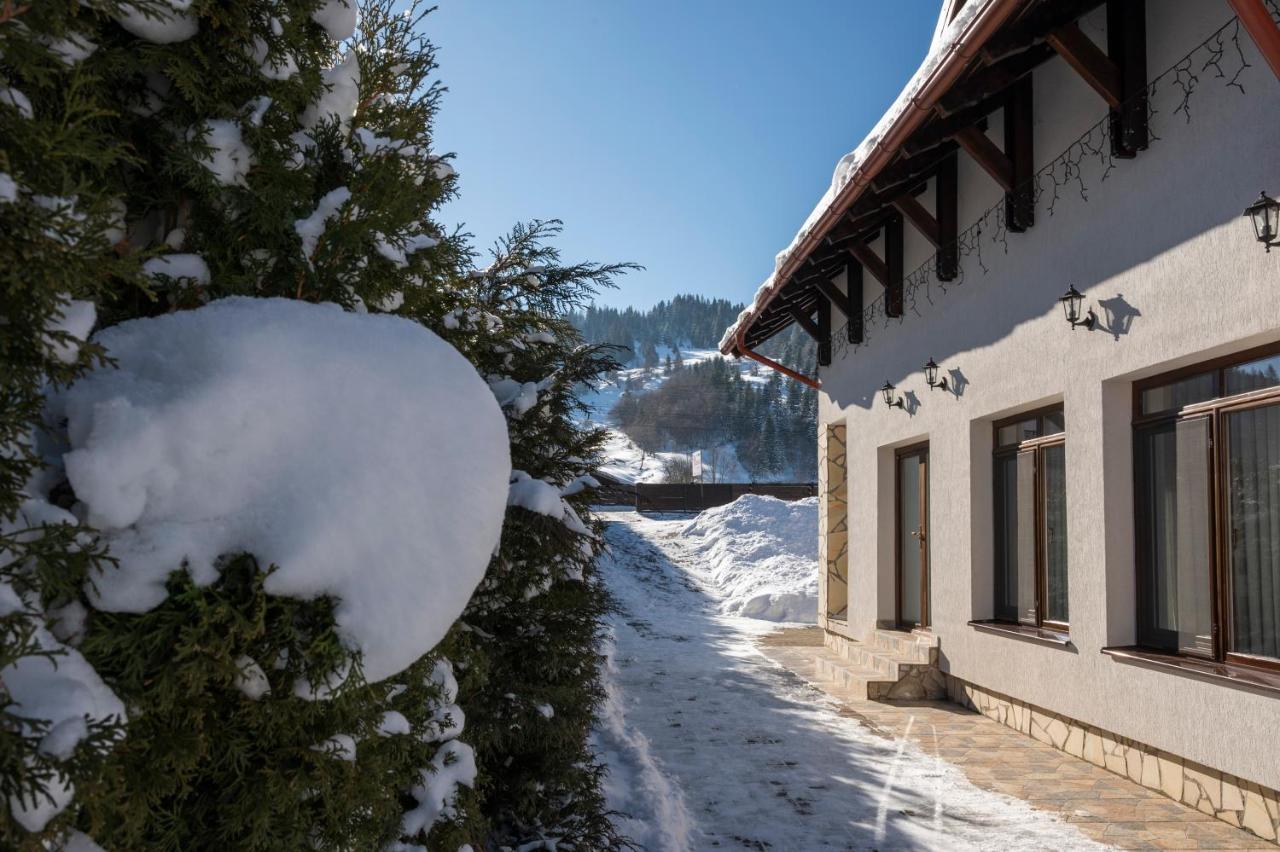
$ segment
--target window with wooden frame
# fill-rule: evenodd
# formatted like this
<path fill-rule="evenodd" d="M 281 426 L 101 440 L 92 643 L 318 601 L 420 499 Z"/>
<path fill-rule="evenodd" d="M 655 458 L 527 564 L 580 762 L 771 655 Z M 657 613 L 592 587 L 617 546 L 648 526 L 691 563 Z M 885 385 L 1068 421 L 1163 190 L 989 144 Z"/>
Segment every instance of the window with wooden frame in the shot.
<path fill-rule="evenodd" d="M 994 424 L 995 446 L 993 454 L 995 620 L 1066 633 L 1069 623 L 1067 560 L 1065 472 L 1065 418 L 1061 405 L 1012 417 Z"/>
<path fill-rule="evenodd" d="M 1138 642 L 1142 646 L 1192 657 L 1280 669 L 1280 343 L 1142 381 L 1134 389 L 1135 526 L 1138 606 Z"/>

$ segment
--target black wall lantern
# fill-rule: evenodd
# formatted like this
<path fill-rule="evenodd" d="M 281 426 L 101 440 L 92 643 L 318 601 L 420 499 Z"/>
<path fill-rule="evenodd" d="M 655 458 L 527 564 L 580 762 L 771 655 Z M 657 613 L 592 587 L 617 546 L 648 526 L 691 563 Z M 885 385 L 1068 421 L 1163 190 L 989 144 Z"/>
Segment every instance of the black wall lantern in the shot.
<path fill-rule="evenodd" d="M 1084 318 L 1080 317 L 1084 296 L 1072 285 L 1066 293 L 1058 301 L 1062 304 L 1066 319 L 1070 324 L 1073 330 L 1077 325 L 1082 325 L 1092 331 L 1097 321 L 1097 317 L 1094 311 L 1090 308 Z"/>
<path fill-rule="evenodd" d="M 905 410 L 905 403 L 902 398 L 895 397 L 895 386 L 890 382 L 886 381 L 885 385 L 880 389 L 884 400 L 887 406 L 901 408 Z"/>
<path fill-rule="evenodd" d="M 925 375 L 926 381 L 931 390 L 936 388 L 944 391 L 948 391 L 948 382 L 944 376 L 940 381 L 938 378 L 939 367 L 931 357 L 923 368 Z"/>
<path fill-rule="evenodd" d="M 1251 219 L 1257 240 L 1265 245 L 1268 254 L 1272 246 L 1280 246 L 1280 241 L 1276 238 L 1280 230 L 1280 202 L 1271 198 L 1263 190 L 1255 202 L 1246 208 L 1243 215 Z"/>

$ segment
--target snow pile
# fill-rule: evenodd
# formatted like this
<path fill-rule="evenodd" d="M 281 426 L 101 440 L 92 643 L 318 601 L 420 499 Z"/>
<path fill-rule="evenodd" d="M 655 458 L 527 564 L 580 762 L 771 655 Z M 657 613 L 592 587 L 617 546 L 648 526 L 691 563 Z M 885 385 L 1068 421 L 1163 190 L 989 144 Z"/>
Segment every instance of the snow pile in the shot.
<path fill-rule="evenodd" d="M 59 316 L 46 329 L 45 341 L 56 358 L 64 363 L 74 363 L 79 356 L 80 342 L 87 339 L 96 321 L 96 308 L 93 302 L 85 300 L 68 300 L 60 310 Z"/>
<path fill-rule="evenodd" d="M 207 264 L 199 254 L 176 253 L 153 257 L 144 262 L 142 270 L 147 276 L 162 282 L 172 282 L 182 285 L 193 284 L 199 286 L 207 286 L 211 280 L 211 275 Z"/>
<path fill-rule="evenodd" d="M 323 28 L 330 37 L 339 42 L 349 38 L 354 34 L 357 23 L 357 10 L 354 0 L 325 0 L 312 14 L 312 19 Z"/>
<path fill-rule="evenodd" d="M 333 189 L 320 199 L 315 210 L 308 216 L 294 221 L 294 228 L 301 240 L 303 255 L 310 265 L 320 238 L 324 232 L 328 221 L 334 218 L 342 207 L 351 197 L 350 191 L 346 186 Z"/>
<path fill-rule="evenodd" d="M 97 50 L 98 45 L 81 33 L 68 32 L 65 37 L 56 37 L 49 35 L 41 35 L 37 37 L 65 66 L 72 67 L 92 55 Z"/>
<path fill-rule="evenodd" d="M 194 310 L 123 323 L 95 336 L 119 366 L 94 372 L 51 401 L 51 416 L 66 416 L 70 449 L 63 463 L 89 523 L 104 531 L 120 569 L 97 576 L 87 592 L 98 609 L 141 613 L 164 601 L 166 575 L 183 565 L 202 586 L 217 580 L 221 555 L 247 552 L 280 568 L 265 580 L 269 593 L 305 599 L 334 595 L 338 629 L 350 646 L 363 652 L 365 676 L 375 682 L 402 670 L 440 641 L 480 581 L 501 533 L 510 468 L 506 422 L 486 384 L 467 361 L 442 339 L 413 322 L 387 314 L 356 315 L 333 306 L 278 299 L 230 298 Z"/>
<path fill-rule="evenodd" d="M 223 185 L 247 186 L 246 177 L 254 162 L 252 151 L 243 140 L 240 125 L 231 119 L 205 120 L 197 134 L 210 149 L 209 153 L 197 160 Z"/>
<path fill-rule="evenodd" d="M 114 720 L 121 723 L 126 721 L 125 708 L 120 700 L 78 651 L 63 644 L 43 626 L 32 601 L 24 603 L 9 584 L 0 582 L 0 617 L 26 612 L 32 621 L 34 645 L 53 656 L 29 655 L 18 659 L 0 670 L 0 678 L 11 704 L 5 711 L 12 719 L 46 723 L 48 728 L 38 747 L 42 754 L 60 761 L 70 758 L 81 741 L 89 735 L 88 722 Z M 48 796 L 38 796 L 35 801 L 10 796 L 9 805 L 13 818 L 28 831 L 37 832 L 69 805 L 74 797 L 74 787 L 64 779 L 54 778 L 45 785 Z"/>
<path fill-rule="evenodd" d="M 334 67 L 323 72 L 323 79 L 326 89 L 317 102 L 308 107 L 301 117 L 301 122 L 305 128 L 314 128 L 320 121 L 332 119 L 337 120 L 344 130 L 349 126 L 358 106 L 359 98 L 360 68 L 356 53 L 353 49 L 347 52 L 343 60 Z"/>
<path fill-rule="evenodd" d="M 527 472 L 513 469 L 508 494 L 508 505 L 518 507 L 562 521 L 570 531 L 584 535 L 591 535 L 590 531 L 585 525 L 570 504 L 563 499 L 565 492 L 578 493 L 570 490 L 574 484 L 562 488 L 544 480 L 532 478 Z"/>
<path fill-rule="evenodd" d="M 706 568 L 705 579 L 721 599 L 721 610 L 726 613 L 770 621 L 815 622 L 818 608 L 817 517 L 817 497 L 790 502 L 767 496 L 745 495 L 732 503 L 704 511 L 682 529 L 684 547 L 700 557 Z"/>
<path fill-rule="evenodd" d="M 474 751 L 470 745 L 455 739 L 463 730 L 464 718 L 461 708 L 456 705 L 458 686 L 451 663 L 444 658 L 437 662 L 427 681 L 440 688 L 442 703 L 437 709 L 430 729 L 426 735 L 426 741 L 443 741 L 429 766 L 419 771 L 419 782 L 410 788 L 410 794 L 418 803 L 417 807 L 405 813 L 402 819 L 403 834 L 412 835 L 428 830 L 441 819 L 454 819 L 457 815 L 456 801 L 459 785 L 474 788 L 477 774 Z"/>

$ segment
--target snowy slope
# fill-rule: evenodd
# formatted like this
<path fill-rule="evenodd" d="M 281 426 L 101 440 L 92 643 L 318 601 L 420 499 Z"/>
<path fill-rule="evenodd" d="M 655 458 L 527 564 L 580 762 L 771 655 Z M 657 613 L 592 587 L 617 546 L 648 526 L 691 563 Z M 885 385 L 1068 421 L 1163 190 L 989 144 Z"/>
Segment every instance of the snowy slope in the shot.
<path fill-rule="evenodd" d="M 647 453 L 634 444 L 627 436 L 611 424 L 609 412 L 621 397 L 628 379 L 632 380 L 637 390 L 647 392 L 657 389 L 667 380 L 661 369 L 647 371 L 641 367 L 619 370 L 616 381 L 604 382 L 583 392 L 579 398 L 590 409 L 589 422 L 607 428 L 609 436 L 604 452 L 604 462 L 599 468 L 600 472 L 624 483 L 654 483 L 663 481 L 663 459 L 687 454 L 682 453 Z M 727 446 L 722 453 L 719 468 L 714 474 L 715 482 L 745 482 L 750 478 L 738 462 L 732 446 Z M 680 352 L 684 363 L 688 366 L 719 357 L 720 353 L 715 349 L 682 348 Z M 752 362 L 739 360 L 738 367 L 745 381 L 765 383 L 768 377 L 759 371 L 753 376 L 751 372 Z M 664 363 L 668 355 L 674 356 L 674 350 L 660 345 L 657 349 L 660 362 Z"/>
<path fill-rule="evenodd" d="M 770 621 L 817 622 L 817 497 L 790 502 L 767 496 L 745 495 L 732 503 L 704 511 L 682 529 L 678 544 L 689 554 L 692 573 L 706 584 L 710 593 L 721 601 L 721 612 Z"/>

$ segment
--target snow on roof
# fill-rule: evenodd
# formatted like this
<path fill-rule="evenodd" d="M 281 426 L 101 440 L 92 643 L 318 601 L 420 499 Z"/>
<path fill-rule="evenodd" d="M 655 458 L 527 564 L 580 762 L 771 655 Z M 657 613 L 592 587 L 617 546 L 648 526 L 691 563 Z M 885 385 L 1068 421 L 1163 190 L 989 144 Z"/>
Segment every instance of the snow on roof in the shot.
<path fill-rule="evenodd" d="M 908 111 L 926 82 L 938 68 L 955 50 L 960 36 L 993 0 L 968 0 L 944 28 L 942 22 L 955 6 L 957 0 L 943 0 L 939 23 L 929 51 L 919 67 L 897 98 L 859 145 L 837 162 L 830 184 L 789 245 L 776 255 L 773 271 L 757 289 L 752 301 L 722 336 L 718 347 L 723 351 L 729 346 L 740 328 L 753 314 L 767 303 L 778 281 L 778 274 L 798 246 L 803 242 L 879 143 Z"/>

